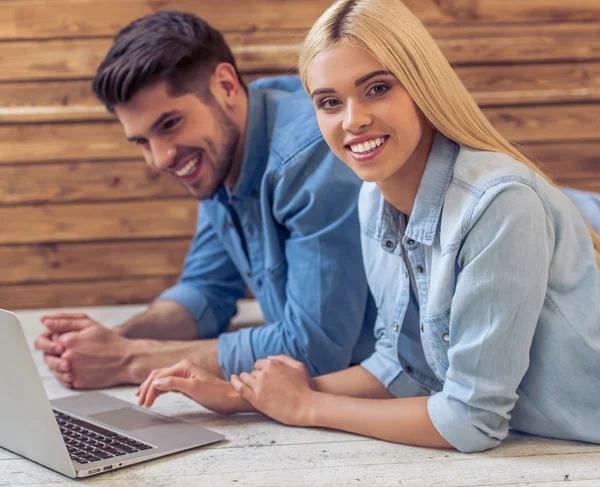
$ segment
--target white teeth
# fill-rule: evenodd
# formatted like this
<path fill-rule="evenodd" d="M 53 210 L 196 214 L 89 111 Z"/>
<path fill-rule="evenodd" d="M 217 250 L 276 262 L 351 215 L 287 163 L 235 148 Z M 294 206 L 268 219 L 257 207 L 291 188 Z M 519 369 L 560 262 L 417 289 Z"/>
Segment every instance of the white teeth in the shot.
<path fill-rule="evenodd" d="M 358 154 L 366 154 L 372 151 L 381 145 L 386 141 L 385 137 L 379 137 L 379 138 L 368 141 L 361 143 L 350 145 L 351 151 Z"/>
<path fill-rule="evenodd" d="M 184 177 L 190 174 L 195 170 L 197 165 L 199 161 L 199 155 L 188 162 L 184 167 L 177 171 L 175 171 L 175 174 L 179 177 Z"/>

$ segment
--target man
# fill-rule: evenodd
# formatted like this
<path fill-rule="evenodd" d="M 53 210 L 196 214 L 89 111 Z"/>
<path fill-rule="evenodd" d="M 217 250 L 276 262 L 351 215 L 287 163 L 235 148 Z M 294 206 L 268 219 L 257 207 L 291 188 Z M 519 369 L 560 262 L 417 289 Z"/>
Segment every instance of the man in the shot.
<path fill-rule="evenodd" d="M 356 203 L 360 182 L 328 149 L 319 132 L 311 103 L 297 78 L 263 79 L 247 89 L 241 80 L 233 57 L 221 34 L 195 15 L 172 11 L 158 13 L 136 20 L 120 32 L 98 70 L 93 84 L 97 96 L 119 120 L 129 141 L 140 146 L 148 165 L 174 176 L 200 202 L 197 229 L 178 284 L 164 292 L 146 311 L 111 331 L 82 313 L 63 313 L 41 318 L 47 329 L 35 342 L 55 376 L 69 388 L 99 388 L 124 383 L 141 383 L 152 369 L 168 366 L 186 358 L 221 378 L 253 369 L 255 360 L 277 354 L 287 354 L 305 363 L 313 376 L 335 371 L 366 358 L 373 350 L 372 327 L 375 313 L 362 266 Z M 266 325 L 223 334 L 236 310 L 236 302 L 249 287 L 261 305 Z"/>

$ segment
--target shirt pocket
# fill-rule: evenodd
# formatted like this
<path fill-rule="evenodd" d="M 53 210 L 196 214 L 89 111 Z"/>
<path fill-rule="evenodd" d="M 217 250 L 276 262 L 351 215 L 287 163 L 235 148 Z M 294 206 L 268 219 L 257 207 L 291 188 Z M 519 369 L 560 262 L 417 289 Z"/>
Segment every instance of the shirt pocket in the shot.
<path fill-rule="evenodd" d="M 428 348 L 431 354 L 435 360 L 437 365 L 441 368 L 440 375 L 444 376 L 449 366 L 448 353 L 450 341 L 449 325 L 450 321 L 450 308 L 442 313 L 422 320 L 424 346 Z"/>

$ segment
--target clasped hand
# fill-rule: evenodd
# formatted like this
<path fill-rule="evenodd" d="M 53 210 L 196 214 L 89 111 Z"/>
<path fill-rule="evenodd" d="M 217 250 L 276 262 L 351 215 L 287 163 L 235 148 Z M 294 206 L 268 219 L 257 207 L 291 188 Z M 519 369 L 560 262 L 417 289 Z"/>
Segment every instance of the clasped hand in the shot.
<path fill-rule="evenodd" d="M 77 389 L 100 388 L 130 382 L 127 364 L 129 359 L 129 340 L 121 336 L 114 331 L 104 327 L 83 313 L 60 313 L 44 316 L 40 319 L 47 329 L 35 340 L 35 348 L 44 352 L 44 361 L 57 379 L 67 387 Z"/>

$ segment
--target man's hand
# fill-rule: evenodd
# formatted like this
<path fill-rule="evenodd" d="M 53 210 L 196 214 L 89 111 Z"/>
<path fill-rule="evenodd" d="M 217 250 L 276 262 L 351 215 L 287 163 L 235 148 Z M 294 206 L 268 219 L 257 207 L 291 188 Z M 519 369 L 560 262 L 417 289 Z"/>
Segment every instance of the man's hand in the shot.
<path fill-rule="evenodd" d="M 42 317 L 41 321 L 48 329 L 35 340 L 35 348 L 44 352 L 44 359 L 50 370 L 66 387 L 80 389 L 109 387 L 114 385 L 132 382 L 129 372 L 128 364 L 131 359 L 131 341 L 104 327 L 85 314 L 79 313 L 61 313 Z"/>
<path fill-rule="evenodd" d="M 259 411 L 284 424 L 299 426 L 310 426 L 312 422 L 312 416 L 314 400 L 319 393 L 315 391 L 308 371 L 305 365 L 287 356 L 282 355 L 259 360 L 255 363 L 255 370 L 251 373 L 242 373 L 238 376 L 232 375 L 231 380 L 234 389 L 249 403 Z"/>
<path fill-rule="evenodd" d="M 145 381 L 138 389 L 136 394 L 139 398 L 139 405 L 150 407 L 159 395 L 169 392 L 180 392 L 205 407 L 219 414 L 232 414 L 238 412 L 247 412 L 255 410 L 233 389 L 230 383 L 217 377 L 187 360 L 183 360 L 170 367 L 153 370 Z"/>

